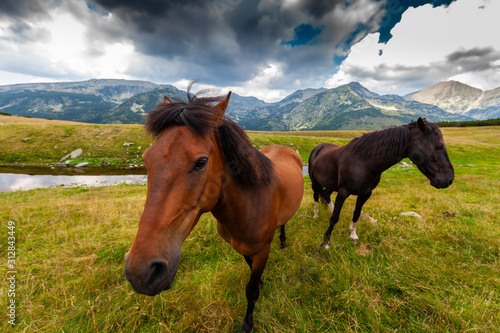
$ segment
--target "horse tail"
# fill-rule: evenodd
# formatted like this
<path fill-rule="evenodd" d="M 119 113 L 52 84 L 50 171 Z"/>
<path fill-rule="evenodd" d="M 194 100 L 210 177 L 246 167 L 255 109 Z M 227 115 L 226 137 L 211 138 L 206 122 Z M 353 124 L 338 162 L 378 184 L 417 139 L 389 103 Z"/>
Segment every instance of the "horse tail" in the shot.
<path fill-rule="evenodd" d="M 309 157 L 308 164 L 308 173 L 310 177 L 313 191 L 314 202 L 318 202 L 320 198 L 322 202 L 325 206 L 329 202 L 328 198 L 326 198 L 323 190 L 323 186 L 319 183 L 314 175 L 312 168 L 312 165 L 314 160 L 319 152 L 323 149 L 323 145 L 321 144 L 320 144 L 313 149 Z"/>

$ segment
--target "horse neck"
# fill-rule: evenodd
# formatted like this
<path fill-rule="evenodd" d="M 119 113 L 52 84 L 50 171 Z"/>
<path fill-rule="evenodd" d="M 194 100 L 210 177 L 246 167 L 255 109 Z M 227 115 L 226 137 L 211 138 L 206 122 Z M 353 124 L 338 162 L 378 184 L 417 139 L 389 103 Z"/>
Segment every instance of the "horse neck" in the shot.
<path fill-rule="evenodd" d="M 211 212 L 220 224 L 238 224 L 241 220 L 242 215 L 245 215 L 245 212 L 248 208 L 246 204 L 246 196 L 247 194 L 234 178 L 230 175 L 227 172 L 223 177 L 220 195 L 217 203 Z"/>
<path fill-rule="evenodd" d="M 408 149 L 411 138 L 411 133 L 408 137 L 403 131 L 401 134 L 395 138 L 390 147 L 382 149 L 381 151 L 374 150 L 369 153 L 371 156 L 367 159 L 370 159 L 372 164 L 371 167 L 381 173 L 396 164 L 400 162 L 404 158 L 408 157 Z M 402 129 L 408 126 L 407 125 L 403 125 Z M 398 149 L 394 149 L 393 146 L 400 148 Z"/>
<path fill-rule="evenodd" d="M 384 157 L 384 158 L 379 160 L 380 162 L 378 169 L 382 172 L 388 169 L 398 163 L 403 159 L 406 157 L 399 154 L 394 154 L 393 156 L 388 157 Z"/>
<path fill-rule="evenodd" d="M 274 183 L 266 185 L 261 185 L 254 187 L 250 187 L 246 184 L 242 183 L 240 179 L 226 170 L 223 170 L 220 195 L 216 205 L 211 211 L 218 221 L 223 224 L 238 224 L 243 221 L 247 217 L 252 215 L 252 211 L 261 206 L 263 201 L 265 202 L 271 200 L 268 196 L 270 192 L 269 189 Z"/>

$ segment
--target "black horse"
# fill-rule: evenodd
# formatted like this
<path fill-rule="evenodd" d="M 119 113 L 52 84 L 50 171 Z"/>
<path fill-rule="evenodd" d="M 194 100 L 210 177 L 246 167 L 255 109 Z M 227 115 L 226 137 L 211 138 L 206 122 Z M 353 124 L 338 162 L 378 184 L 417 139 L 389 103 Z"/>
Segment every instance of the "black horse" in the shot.
<path fill-rule="evenodd" d="M 436 188 L 446 188 L 451 185 L 454 179 L 454 170 L 448 156 L 442 134 L 437 125 L 427 122 L 425 118 L 419 118 L 417 122 L 370 133 L 354 139 L 343 147 L 329 143 L 323 143 L 314 148 L 309 158 L 309 173 L 314 193 L 315 207 L 315 216 L 317 216 L 317 202 L 320 197 L 330 206 L 332 213 L 329 226 L 324 236 L 322 247 L 327 248 L 334 225 L 338 222 L 340 213 L 345 200 L 351 195 L 358 195 L 352 221 L 349 228 L 351 232 L 350 239 L 355 242 L 359 239 L 356 233 L 356 224 L 360 216 L 362 207 L 369 198 L 379 182 L 383 172 L 407 156 L 430 181 L 431 185 Z M 333 206 L 331 203 L 330 196 L 334 191 L 338 192 Z"/>

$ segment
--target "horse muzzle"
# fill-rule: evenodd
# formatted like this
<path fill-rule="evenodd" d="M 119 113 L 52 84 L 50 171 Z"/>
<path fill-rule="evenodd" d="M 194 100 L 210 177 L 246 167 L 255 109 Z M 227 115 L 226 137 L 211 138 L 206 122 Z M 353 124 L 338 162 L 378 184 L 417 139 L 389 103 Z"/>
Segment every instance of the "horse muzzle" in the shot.
<path fill-rule="evenodd" d="M 454 176 L 448 177 L 450 176 L 446 177 L 435 177 L 435 178 L 431 180 L 430 184 L 434 187 L 438 189 L 443 189 L 448 187 L 452 184 L 454 180 Z"/>
<path fill-rule="evenodd" d="M 154 296 L 158 294 L 162 291 L 167 290 L 171 288 L 177 271 L 178 259 L 174 265 L 168 264 L 166 260 L 158 258 L 153 258 L 145 265 L 140 265 L 132 266 L 130 263 L 130 257 L 127 253 L 126 257 L 125 272 L 126 278 L 130 283 L 134 291 L 138 293 L 150 296 Z"/>

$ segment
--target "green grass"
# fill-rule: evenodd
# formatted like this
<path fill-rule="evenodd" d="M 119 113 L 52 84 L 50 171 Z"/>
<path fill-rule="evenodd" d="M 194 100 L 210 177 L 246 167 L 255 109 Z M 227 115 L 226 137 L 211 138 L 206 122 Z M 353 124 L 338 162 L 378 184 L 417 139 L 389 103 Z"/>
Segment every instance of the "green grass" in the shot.
<path fill-rule="evenodd" d="M 500 175 L 500 135 L 492 127 L 443 130 L 448 150 L 456 172 L 456 182 L 448 189 L 438 190 L 431 187 L 428 180 L 415 168 L 404 170 L 397 166 L 388 170 L 363 211 L 380 221 L 376 224 L 361 219 L 357 231 L 361 241 L 356 244 L 350 243 L 348 227 L 354 207 L 355 196 L 346 201 L 340 220 L 333 232 L 329 251 L 318 248 L 330 216 L 323 206 L 318 219 L 313 219 L 313 204 L 309 178 L 305 177 L 305 195 L 300 209 L 287 225 L 288 248 L 280 250 L 278 236 L 273 242 L 270 258 L 263 276 L 264 285 L 255 310 L 256 332 L 496 332 L 500 326 Z M 145 200 L 146 186 L 120 186 L 100 188 L 44 189 L 21 192 L 0 192 L 0 219 L 3 230 L 1 244 L 7 243 L 7 221 L 16 221 L 17 251 L 17 324 L 13 329 L 2 314 L 1 332 L 234 332 L 241 323 L 246 308 L 245 287 L 250 274 L 246 263 L 216 232 L 216 220 L 209 214 L 205 214 L 183 244 L 182 258 L 173 288 L 154 297 L 135 294 L 123 275 L 124 255 L 132 244 Z M 304 158 L 316 143 L 327 141 L 341 143 L 349 139 L 340 132 L 297 133 L 274 133 L 251 132 L 250 136 L 256 146 L 273 143 L 294 145 Z M 403 211 L 414 211 L 423 216 L 423 220 L 398 216 Z M 8 298 L 5 288 L 0 288 L 1 309 L 5 311 Z M 7 248 L 3 245 L 0 249 L 1 264 L 6 268 Z"/>
<path fill-rule="evenodd" d="M 62 157 L 79 148 L 83 150 L 82 155 L 76 159 L 72 160 L 71 165 L 83 162 L 89 162 L 91 166 L 106 165 L 122 167 L 132 164 L 142 163 L 141 154 L 153 143 L 153 139 L 145 132 L 142 126 L 136 125 L 92 125 L 88 124 L 76 125 L 51 125 L 49 121 L 47 124 L 39 125 L 12 124 L 0 127 L 0 164 L 9 165 L 53 165 L 59 163 Z M 122 146 L 126 142 L 134 142 L 132 146 Z"/>

